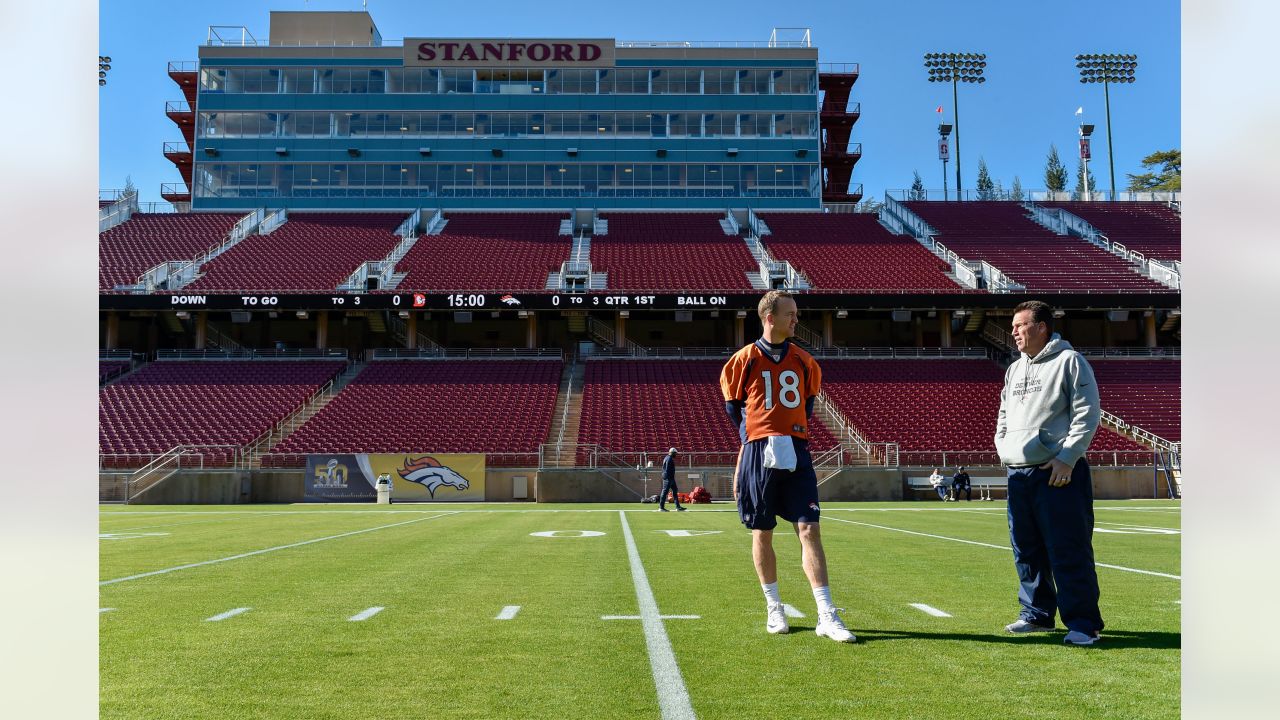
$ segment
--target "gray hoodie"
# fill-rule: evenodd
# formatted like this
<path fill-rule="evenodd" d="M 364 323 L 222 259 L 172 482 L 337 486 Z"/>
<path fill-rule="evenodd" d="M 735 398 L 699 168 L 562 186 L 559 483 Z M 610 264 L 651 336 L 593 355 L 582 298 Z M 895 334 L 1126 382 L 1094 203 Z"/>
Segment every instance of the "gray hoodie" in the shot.
<path fill-rule="evenodd" d="M 1008 466 L 1041 465 L 1055 457 L 1071 467 L 1083 456 L 1099 424 L 1100 408 L 1098 388 L 1090 364 L 1055 332 L 1045 347 L 1033 359 L 1024 353 L 1007 369 L 995 435 L 995 444 L 1001 461 Z"/>

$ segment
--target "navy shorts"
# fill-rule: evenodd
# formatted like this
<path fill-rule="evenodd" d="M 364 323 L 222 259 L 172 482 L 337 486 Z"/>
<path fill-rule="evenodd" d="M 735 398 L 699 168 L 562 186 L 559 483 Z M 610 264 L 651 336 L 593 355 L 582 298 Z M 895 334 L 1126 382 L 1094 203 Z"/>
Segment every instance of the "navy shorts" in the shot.
<path fill-rule="evenodd" d="M 772 530 L 777 526 L 777 516 L 791 522 L 818 523 L 820 518 L 816 475 L 806 440 L 794 439 L 797 458 L 797 469 L 792 471 L 763 467 L 763 453 L 768 439 L 761 438 L 747 443 L 743 447 L 738 468 L 738 508 L 741 522 L 749 529 Z"/>

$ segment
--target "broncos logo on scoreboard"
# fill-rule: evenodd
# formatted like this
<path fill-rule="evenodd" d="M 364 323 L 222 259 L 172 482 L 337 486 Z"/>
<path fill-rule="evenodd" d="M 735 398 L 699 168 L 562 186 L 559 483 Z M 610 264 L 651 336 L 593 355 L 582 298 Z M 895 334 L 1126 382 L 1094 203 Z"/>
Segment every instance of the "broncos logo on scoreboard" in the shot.
<path fill-rule="evenodd" d="M 433 499 L 436 490 L 443 486 L 451 486 L 460 492 L 468 489 L 470 485 L 467 479 L 449 467 L 442 465 L 432 457 L 428 456 L 417 458 L 406 458 L 403 467 L 397 471 L 401 478 L 407 481 L 419 484 L 426 488 Z"/>

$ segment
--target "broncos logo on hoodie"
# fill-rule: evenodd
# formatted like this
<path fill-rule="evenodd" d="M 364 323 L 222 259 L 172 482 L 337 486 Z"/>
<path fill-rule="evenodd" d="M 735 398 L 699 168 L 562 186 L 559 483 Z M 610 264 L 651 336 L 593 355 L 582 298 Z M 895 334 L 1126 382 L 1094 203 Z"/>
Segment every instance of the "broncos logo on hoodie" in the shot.
<path fill-rule="evenodd" d="M 469 483 L 466 478 L 462 476 L 452 469 L 442 465 L 431 456 L 424 456 L 416 459 L 406 459 L 403 467 L 397 472 L 404 480 L 422 485 L 428 490 L 433 499 L 436 490 L 442 486 L 447 485 L 453 487 L 460 492 L 469 489 Z"/>

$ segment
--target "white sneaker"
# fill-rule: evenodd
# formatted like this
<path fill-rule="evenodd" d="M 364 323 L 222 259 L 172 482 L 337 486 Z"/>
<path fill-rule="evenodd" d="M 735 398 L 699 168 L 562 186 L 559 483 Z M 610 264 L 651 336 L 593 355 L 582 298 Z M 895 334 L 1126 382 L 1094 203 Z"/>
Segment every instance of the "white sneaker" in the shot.
<path fill-rule="evenodd" d="M 819 612 L 819 619 L 814 632 L 821 637 L 826 637 L 838 642 L 851 643 L 856 642 L 856 636 L 846 628 L 838 613 L 843 610 L 838 608 L 830 612 Z"/>
<path fill-rule="evenodd" d="M 767 618 L 766 629 L 769 634 L 785 634 L 789 632 L 789 624 L 786 618 L 782 603 L 775 604 L 771 603 L 767 605 Z"/>

